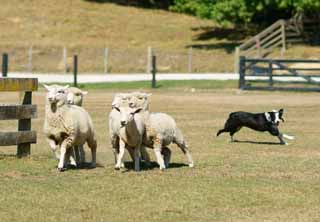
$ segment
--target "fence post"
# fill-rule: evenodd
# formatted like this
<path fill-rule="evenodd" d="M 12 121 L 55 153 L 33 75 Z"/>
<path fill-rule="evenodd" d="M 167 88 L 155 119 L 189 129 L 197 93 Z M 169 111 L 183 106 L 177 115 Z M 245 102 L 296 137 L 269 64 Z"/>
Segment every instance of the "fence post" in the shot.
<path fill-rule="evenodd" d="M 74 86 L 78 87 L 77 86 L 77 79 L 78 65 L 78 56 L 76 55 L 74 55 L 73 60 L 73 64 L 74 78 Z"/>
<path fill-rule="evenodd" d="M 152 88 L 156 88 L 156 57 L 154 54 L 152 57 Z"/>
<path fill-rule="evenodd" d="M 191 73 L 192 73 L 192 47 L 189 48 L 188 59 L 188 72 Z"/>
<path fill-rule="evenodd" d="M 63 49 L 63 63 L 64 67 L 63 67 L 64 69 L 64 73 L 67 73 L 68 68 L 67 67 L 67 49 L 65 46 Z"/>
<path fill-rule="evenodd" d="M 283 57 L 286 50 L 286 42 L 285 27 L 285 20 L 282 20 L 281 25 L 281 31 L 282 41 L 281 56 Z"/>
<path fill-rule="evenodd" d="M 32 60 L 33 50 L 33 46 L 30 46 L 28 53 L 28 70 L 31 74 L 32 70 Z"/>
<path fill-rule="evenodd" d="M 108 72 L 108 55 L 109 53 L 108 48 L 105 48 L 104 53 L 104 73 L 107 74 Z"/>
<path fill-rule="evenodd" d="M 272 89 L 273 85 L 273 69 L 272 62 L 273 61 L 269 60 L 268 75 L 269 73 L 269 87 L 271 87 Z"/>
<path fill-rule="evenodd" d="M 235 49 L 234 67 L 234 71 L 235 73 L 239 73 L 239 63 L 240 49 L 241 48 L 237 47 Z"/>
<path fill-rule="evenodd" d="M 22 143 L 17 145 L 17 155 L 19 158 L 30 155 L 30 150 L 31 144 L 29 143 Z M 18 122 L 18 131 L 27 131 L 31 130 L 31 119 L 20 119 Z M 22 104 L 24 105 L 28 105 L 32 104 L 32 91 L 28 91 L 26 92 L 25 92 Z"/>
<path fill-rule="evenodd" d="M 245 87 L 245 76 L 246 66 L 245 68 L 246 62 L 246 57 L 244 56 L 240 56 L 239 59 L 239 87 L 240 89 L 244 89 Z"/>
<path fill-rule="evenodd" d="M 4 53 L 2 59 L 2 75 L 3 77 L 7 77 L 8 67 L 8 54 L 6 53 Z"/>
<path fill-rule="evenodd" d="M 149 45 L 147 53 L 147 67 L 146 72 L 149 74 L 151 72 L 152 60 L 151 62 L 152 58 L 152 49 Z"/>

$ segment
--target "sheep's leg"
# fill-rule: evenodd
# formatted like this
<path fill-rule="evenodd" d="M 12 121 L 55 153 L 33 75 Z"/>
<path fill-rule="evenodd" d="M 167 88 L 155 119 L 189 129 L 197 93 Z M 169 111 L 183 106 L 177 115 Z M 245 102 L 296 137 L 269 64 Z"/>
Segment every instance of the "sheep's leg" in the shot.
<path fill-rule="evenodd" d="M 125 142 L 120 139 L 119 144 L 119 152 L 116 165 L 115 164 L 115 169 L 118 170 L 121 168 L 123 156 L 124 156 L 125 148 Z"/>
<path fill-rule="evenodd" d="M 114 156 L 115 164 L 117 164 L 118 157 L 119 153 L 119 137 L 117 136 L 113 136 L 112 138 L 111 136 L 111 140 Z M 124 164 L 122 162 L 121 167 L 124 168 Z M 131 156 L 133 157 L 133 155 Z M 133 158 L 131 159 L 133 160 Z"/>
<path fill-rule="evenodd" d="M 145 146 L 141 145 L 141 150 L 140 148 L 141 154 L 141 156 L 144 161 L 145 161 L 145 165 L 148 167 L 150 167 L 151 163 L 150 165 L 150 157 L 147 151 Z"/>
<path fill-rule="evenodd" d="M 162 145 L 159 139 L 155 139 L 157 140 L 154 143 L 154 151 L 157 159 L 158 165 L 159 163 L 160 170 L 164 170 L 165 168 L 164 160 L 161 154 Z"/>
<path fill-rule="evenodd" d="M 176 129 L 176 136 L 174 140 L 174 144 L 175 142 L 178 146 L 186 156 L 187 158 L 189 167 L 193 167 L 194 165 L 194 164 L 191 154 L 187 145 L 184 139 L 180 130 L 178 129 Z"/>
<path fill-rule="evenodd" d="M 58 170 L 61 172 L 65 170 L 64 166 L 66 158 L 66 153 L 68 146 L 68 139 L 67 139 L 63 141 L 61 145 L 60 154 L 60 158 L 58 166 Z"/>
<path fill-rule="evenodd" d="M 134 148 L 134 159 L 135 171 L 140 171 L 140 149 L 138 148 Z"/>
<path fill-rule="evenodd" d="M 47 140 L 51 149 L 55 155 L 56 159 L 60 159 L 60 155 L 59 153 L 58 146 L 57 146 L 55 141 L 51 139 L 47 138 Z"/>
<path fill-rule="evenodd" d="M 167 147 L 163 147 L 162 149 L 162 153 L 161 151 L 164 161 L 165 167 L 168 168 L 169 166 L 170 161 L 171 157 L 171 150 Z"/>
<path fill-rule="evenodd" d="M 97 167 L 96 166 L 96 154 L 97 146 L 97 142 L 95 138 L 89 138 L 91 139 L 87 140 L 87 143 L 89 147 L 91 150 L 91 154 L 92 158 L 90 167 L 93 168 Z"/>

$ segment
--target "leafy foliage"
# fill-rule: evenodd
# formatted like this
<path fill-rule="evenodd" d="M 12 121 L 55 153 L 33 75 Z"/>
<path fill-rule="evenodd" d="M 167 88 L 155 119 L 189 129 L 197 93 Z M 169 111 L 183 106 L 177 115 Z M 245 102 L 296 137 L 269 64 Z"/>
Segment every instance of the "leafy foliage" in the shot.
<path fill-rule="evenodd" d="M 300 12 L 309 13 L 317 13 L 320 9 L 320 1 L 308 0 L 232 0 L 193 0 L 174 0 L 174 4 L 169 8 L 174 11 L 191 14 L 203 18 L 212 19 L 223 25 L 227 25 L 231 23 L 240 24 L 251 22 L 269 22 L 281 18 L 290 17 Z"/>

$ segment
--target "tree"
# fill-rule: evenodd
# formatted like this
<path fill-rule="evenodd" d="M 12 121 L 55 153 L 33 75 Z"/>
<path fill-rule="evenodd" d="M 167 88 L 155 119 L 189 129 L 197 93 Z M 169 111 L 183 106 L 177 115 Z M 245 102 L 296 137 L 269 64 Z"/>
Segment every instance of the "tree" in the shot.
<path fill-rule="evenodd" d="M 212 19 L 222 25 L 235 24 L 243 24 L 251 22 L 265 22 L 269 23 L 281 18 L 286 18 L 294 16 L 296 13 L 303 12 L 307 14 L 319 13 L 320 7 L 320 1 L 312 0 L 174 0 L 173 5 L 169 8 L 174 11 L 191 14 L 203 18 Z"/>

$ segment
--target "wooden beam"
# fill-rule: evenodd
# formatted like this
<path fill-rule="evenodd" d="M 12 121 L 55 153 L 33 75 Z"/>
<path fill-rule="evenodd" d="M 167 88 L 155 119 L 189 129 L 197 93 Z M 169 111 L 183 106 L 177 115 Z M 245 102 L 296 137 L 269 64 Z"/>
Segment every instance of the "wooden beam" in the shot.
<path fill-rule="evenodd" d="M 0 105 L 0 120 L 4 120 L 21 119 L 25 119 L 36 118 L 37 116 L 37 106 L 35 105 Z"/>
<path fill-rule="evenodd" d="M 19 143 L 17 147 L 17 155 L 18 157 L 29 156 L 30 154 L 31 147 L 30 143 Z M 31 130 L 31 119 L 20 119 L 18 122 L 18 131 L 27 131 Z M 24 93 L 24 97 L 22 103 L 24 105 L 28 105 L 32 104 L 32 92 L 29 91 Z"/>
<path fill-rule="evenodd" d="M 36 78 L 0 78 L 0 91 L 34 91 L 38 90 L 38 79 Z"/>
<path fill-rule="evenodd" d="M 37 138 L 36 131 L 21 131 L 19 132 L 0 132 L 0 146 L 8 146 L 21 144 L 26 143 L 36 143 Z"/>

